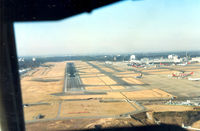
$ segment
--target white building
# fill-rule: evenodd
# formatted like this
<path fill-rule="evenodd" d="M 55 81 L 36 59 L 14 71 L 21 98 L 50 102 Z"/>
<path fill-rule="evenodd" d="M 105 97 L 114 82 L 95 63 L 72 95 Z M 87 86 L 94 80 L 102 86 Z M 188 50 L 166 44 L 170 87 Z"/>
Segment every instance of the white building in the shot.
<path fill-rule="evenodd" d="M 168 59 L 171 60 L 176 63 L 177 62 L 181 62 L 182 60 L 183 59 L 179 59 L 177 55 L 171 54 L 172 55 L 168 55 Z"/>
<path fill-rule="evenodd" d="M 142 58 L 140 61 L 143 63 L 148 64 L 149 64 L 149 58 Z"/>
<path fill-rule="evenodd" d="M 130 61 L 128 62 L 133 63 L 141 63 L 141 61 L 140 60 L 136 60 L 136 56 L 135 55 L 131 55 L 130 57 Z"/>
<path fill-rule="evenodd" d="M 168 54 L 168 59 L 178 59 L 178 56 L 173 54 L 169 55 Z"/>
<path fill-rule="evenodd" d="M 131 55 L 130 57 L 130 61 L 132 61 L 136 60 L 136 56 L 135 55 Z"/>

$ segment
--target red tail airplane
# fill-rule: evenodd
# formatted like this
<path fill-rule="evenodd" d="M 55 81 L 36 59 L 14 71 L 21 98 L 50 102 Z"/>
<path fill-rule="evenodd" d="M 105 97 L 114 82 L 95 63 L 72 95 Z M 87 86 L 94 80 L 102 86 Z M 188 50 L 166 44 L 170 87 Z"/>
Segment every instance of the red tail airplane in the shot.
<path fill-rule="evenodd" d="M 177 75 L 173 73 L 172 72 L 172 77 L 183 78 L 190 76 L 195 72 L 192 72 L 187 74 L 185 73 L 180 73 Z"/>

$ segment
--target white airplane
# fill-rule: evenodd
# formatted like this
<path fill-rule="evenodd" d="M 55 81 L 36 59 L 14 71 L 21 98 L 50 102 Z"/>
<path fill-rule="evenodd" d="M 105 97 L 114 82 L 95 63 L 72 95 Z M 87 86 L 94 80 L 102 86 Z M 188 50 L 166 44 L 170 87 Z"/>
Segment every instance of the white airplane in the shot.
<path fill-rule="evenodd" d="M 179 64 L 176 65 L 185 66 L 188 64 L 186 63 L 183 63 Z"/>
<path fill-rule="evenodd" d="M 195 81 L 200 81 L 200 78 L 188 78 L 188 80 Z"/>

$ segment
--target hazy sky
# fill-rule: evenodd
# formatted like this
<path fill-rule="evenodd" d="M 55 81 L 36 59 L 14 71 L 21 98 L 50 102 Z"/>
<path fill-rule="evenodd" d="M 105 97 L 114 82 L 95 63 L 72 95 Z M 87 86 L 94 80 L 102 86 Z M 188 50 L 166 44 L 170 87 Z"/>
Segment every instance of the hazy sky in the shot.
<path fill-rule="evenodd" d="M 18 55 L 61 55 L 92 54 L 109 53 L 142 52 L 165 51 L 177 51 L 196 50 L 200 50 L 200 0 L 153 0 L 135 1 L 137 2 L 123 0 L 125 1 L 95 10 L 90 14 L 84 13 L 64 20 L 52 22 L 37 22 L 15 23 L 15 31 L 18 51 Z"/>

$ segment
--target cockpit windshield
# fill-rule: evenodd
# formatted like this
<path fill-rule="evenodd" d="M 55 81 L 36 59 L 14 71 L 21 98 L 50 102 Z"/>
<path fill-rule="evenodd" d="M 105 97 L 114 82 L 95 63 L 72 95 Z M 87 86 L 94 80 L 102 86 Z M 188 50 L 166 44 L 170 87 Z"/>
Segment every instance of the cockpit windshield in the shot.
<path fill-rule="evenodd" d="M 200 130 L 200 38 L 200 0 L 145 0 L 143 1 L 123 1 L 112 5 L 97 9 L 89 13 L 84 13 L 60 21 L 52 22 L 16 22 L 14 26 L 17 45 L 18 59 L 24 110 L 26 125 L 27 130 L 66 130 L 120 127 L 129 127 L 147 125 L 156 125 L 161 123 L 178 125 L 184 128 Z"/>

